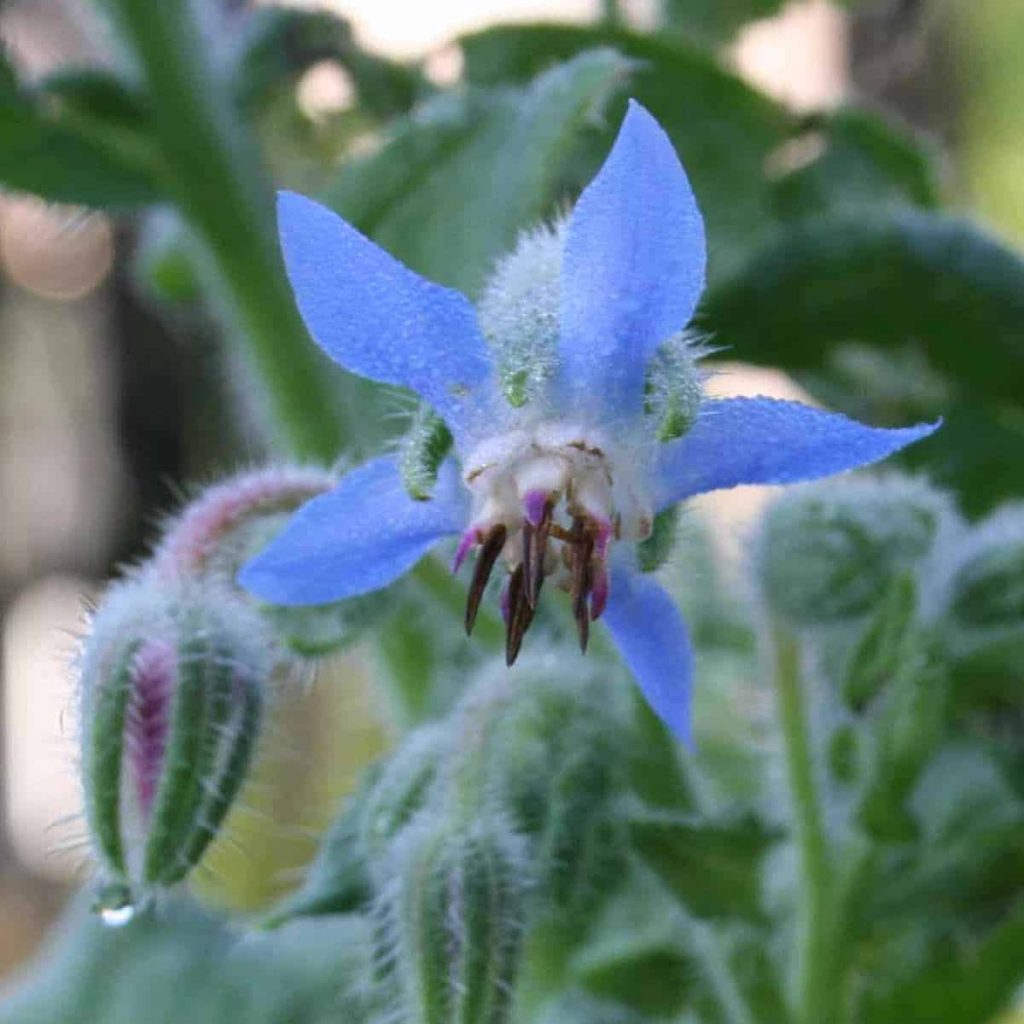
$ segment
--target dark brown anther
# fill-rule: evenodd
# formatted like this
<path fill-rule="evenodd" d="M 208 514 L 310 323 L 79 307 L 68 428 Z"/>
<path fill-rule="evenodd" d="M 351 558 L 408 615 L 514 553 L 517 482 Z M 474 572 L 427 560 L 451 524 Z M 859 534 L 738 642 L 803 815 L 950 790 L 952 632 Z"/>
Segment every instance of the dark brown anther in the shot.
<path fill-rule="evenodd" d="M 525 588 L 525 566 L 521 563 L 513 572 L 509 581 L 509 613 L 506 640 L 506 665 L 513 665 L 518 656 L 524 636 L 534 617 L 534 610 L 526 599 Z"/>
<path fill-rule="evenodd" d="M 586 654 L 589 636 L 590 617 L 589 610 L 585 602 L 576 614 L 576 621 L 581 652 Z"/>
<path fill-rule="evenodd" d="M 582 517 L 574 517 L 569 551 L 571 584 L 570 591 L 573 613 L 576 621 L 581 651 L 586 652 L 589 635 L 590 615 L 588 605 L 588 599 L 592 583 L 592 570 L 591 565 L 594 546 L 594 538 L 588 530 Z"/>
<path fill-rule="evenodd" d="M 553 506 L 549 500 L 545 505 L 540 519 L 535 527 L 527 520 L 523 525 L 524 554 L 523 561 L 525 568 L 525 595 L 531 609 L 535 610 L 544 576 L 544 571 L 548 540 L 552 524 Z"/>
<path fill-rule="evenodd" d="M 502 524 L 497 524 L 492 528 L 483 542 L 477 557 L 468 593 L 465 614 L 465 626 L 467 634 L 471 634 L 485 589 L 496 561 L 504 546 L 507 535 L 507 528 Z"/>

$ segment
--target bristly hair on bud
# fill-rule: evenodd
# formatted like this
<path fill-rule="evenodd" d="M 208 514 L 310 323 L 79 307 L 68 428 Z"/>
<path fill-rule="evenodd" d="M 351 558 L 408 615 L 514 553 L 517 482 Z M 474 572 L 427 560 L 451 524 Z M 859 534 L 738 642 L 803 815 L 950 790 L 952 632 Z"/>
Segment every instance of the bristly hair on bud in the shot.
<path fill-rule="evenodd" d="M 166 579 L 212 578 L 230 584 L 241 562 L 270 537 L 297 507 L 331 488 L 335 482 L 332 474 L 322 469 L 290 466 L 270 466 L 241 472 L 219 482 L 204 491 L 166 524 L 152 560 L 153 572 Z"/>
<path fill-rule="evenodd" d="M 550 225 L 536 227 L 521 234 L 513 251 L 501 259 L 487 283 L 477 308 L 481 330 L 495 354 L 502 391 L 511 406 L 518 408 L 537 397 L 556 370 L 560 317 L 562 260 L 568 221 L 564 218 Z"/>
<path fill-rule="evenodd" d="M 244 781 L 259 732 L 267 684 L 273 665 L 272 645 L 262 620 L 250 606 L 231 593 L 190 583 L 171 586 L 150 572 L 114 585 L 93 618 L 81 657 L 81 772 L 87 823 L 108 894 L 117 892 L 118 907 L 102 906 L 109 913 L 122 911 L 132 901 L 183 880 L 199 862 L 219 830 Z"/>
<path fill-rule="evenodd" d="M 529 873 L 526 845 L 507 821 L 487 812 L 467 822 L 460 816 L 425 814 L 401 833 L 390 854 L 389 884 L 380 895 L 383 950 L 396 984 L 397 1019 L 418 1024 L 504 1024 L 511 1019 L 512 996 L 521 953 Z"/>

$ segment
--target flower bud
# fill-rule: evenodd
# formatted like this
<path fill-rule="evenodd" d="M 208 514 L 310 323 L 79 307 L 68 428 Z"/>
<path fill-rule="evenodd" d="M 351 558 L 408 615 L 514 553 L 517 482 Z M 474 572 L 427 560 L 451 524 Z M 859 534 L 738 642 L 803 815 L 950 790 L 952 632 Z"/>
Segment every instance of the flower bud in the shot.
<path fill-rule="evenodd" d="M 551 227 L 543 226 L 521 234 L 514 250 L 501 260 L 485 287 L 478 309 L 480 328 L 495 353 L 502 388 L 509 405 L 520 407 L 540 394 L 556 367 L 560 317 L 561 288 L 560 280 L 567 221 L 560 221 Z"/>
<path fill-rule="evenodd" d="M 764 594 L 773 609 L 802 625 L 824 625 L 859 619 L 879 604 L 896 575 L 917 567 L 930 552 L 940 531 L 955 519 L 946 498 L 920 481 L 897 476 L 883 478 L 830 481 L 787 492 L 767 513 L 760 539 L 760 574 Z"/>
<path fill-rule="evenodd" d="M 165 586 L 150 574 L 115 586 L 97 612 L 83 651 L 81 757 L 86 813 L 93 846 L 113 890 L 120 882 L 137 892 L 171 885 L 187 877 L 219 830 L 247 774 L 251 756 L 258 734 L 272 655 L 261 620 L 247 605 L 225 593 L 187 586 Z"/>
<path fill-rule="evenodd" d="M 1024 657 L 1024 505 L 1016 504 L 1004 508 L 968 532 L 952 552 L 947 579 L 947 597 L 943 637 L 947 655 L 955 671 L 958 700 L 977 705 L 988 705 L 1002 719 L 1006 716 L 994 709 L 1020 705 L 1021 664 Z"/>
<path fill-rule="evenodd" d="M 696 419 L 703 396 L 704 378 L 697 364 L 705 351 L 684 334 L 678 334 L 663 344 L 654 355 L 647 372 L 645 409 L 655 424 L 656 435 L 660 441 L 665 442 L 679 438 L 689 431 Z"/>
<path fill-rule="evenodd" d="M 334 478 L 324 470 L 274 466 L 240 473 L 209 487 L 168 523 L 153 559 L 153 570 L 160 577 L 171 580 L 212 579 L 230 586 L 239 567 L 257 549 L 267 542 L 299 506 L 333 486 Z"/>
<path fill-rule="evenodd" d="M 950 614 L 961 630 L 992 630 L 1021 629 L 1024 625 L 1024 505 L 1015 505 L 1000 511 L 968 534 L 956 552 L 951 577 Z"/>
<path fill-rule="evenodd" d="M 616 805 L 626 783 L 627 758 L 622 749 L 626 714 L 609 695 L 609 681 L 596 670 L 568 679 L 562 661 L 541 657 L 527 661 L 488 738 L 488 757 L 494 790 L 530 843 L 541 905 L 553 911 L 579 911 L 596 904 L 595 896 L 620 872 L 625 852 L 625 837 Z"/>
<path fill-rule="evenodd" d="M 528 873 L 525 844 L 501 814 L 486 810 L 469 820 L 458 814 L 439 817 L 424 815 L 403 832 L 392 853 L 391 883 L 384 895 L 385 933 L 401 999 L 401 1019 L 422 1024 L 497 1024 L 510 1020 L 512 994 L 520 957 Z"/>
<path fill-rule="evenodd" d="M 411 733 L 380 770 L 365 799 L 360 836 L 362 844 L 371 862 L 383 859 L 390 843 L 426 804 L 438 774 L 440 760 L 447 741 L 445 730 L 439 725 L 426 725 Z"/>
<path fill-rule="evenodd" d="M 202 493 L 169 523 L 153 558 L 153 572 L 165 580 L 204 580 L 232 591 L 248 602 L 249 596 L 235 587 L 234 578 L 240 566 L 272 539 L 298 507 L 333 486 L 334 476 L 324 470 L 284 466 L 247 471 L 223 480 Z M 278 643 L 299 658 L 315 658 L 336 651 L 352 641 L 368 623 L 374 621 L 386 603 L 380 594 L 372 594 L 361 598 L 313 606 L 290 607 L 259 604 L 259 610 Z"/>

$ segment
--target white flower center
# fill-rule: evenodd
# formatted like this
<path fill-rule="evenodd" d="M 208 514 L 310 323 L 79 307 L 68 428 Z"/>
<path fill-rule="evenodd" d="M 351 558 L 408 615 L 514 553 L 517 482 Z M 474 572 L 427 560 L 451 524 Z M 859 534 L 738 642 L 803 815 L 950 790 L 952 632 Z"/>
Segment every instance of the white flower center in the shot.
<path fill-rule="evenodd" d="M 485 585 L 500 555 L 510 571 L 501 604 L 508 628 L 507 661 L 515 661 L 523 635 L 532 620 L 541 587 L 546 580 L 571 594 L 582 647 L 586 646 L 590 620 L 600 617 L 608 597 L 607 559 L 611 542 L 618 539 L 640 540 L 651 534 L 652 512 L 640 485 L 644 467 L 631 462 L 611 440 L 567 422 L 542 422 L 526 429 L 513 430 L 480 443 L 464 461 L 463 480 L 473 496 L 472 519 L 456 553 L 456 570 L 473 547 L 480 546 L 467 604 L 466 626 L 471 630 Z"/>

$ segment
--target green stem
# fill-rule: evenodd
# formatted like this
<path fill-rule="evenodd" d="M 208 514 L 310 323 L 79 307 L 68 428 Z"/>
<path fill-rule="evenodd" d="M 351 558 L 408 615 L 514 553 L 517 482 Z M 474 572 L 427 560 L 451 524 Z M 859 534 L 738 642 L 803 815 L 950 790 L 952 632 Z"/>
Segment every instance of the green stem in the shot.
<path fill-rule="evenodd" d="M 272 190 L 263 170 L 257 148 L 217 78 L 190 0 L 99 0 L 109 9 L 144 77 L 162 155 L 177 202 L 204 245 L 226 300 L 225 305 L 243 340 L 245 356 L 262 386 L 282 443 L 293 456 L 328 461 L 336 456 L 343 440 L 340 415 L 322 359 L 310 343 L 286 281 L 274 238 Z"/>
<path fill-rule="evenodd" d="M 785 749 L 786 769 L 800 863 L 799 913 L 796 958 L 796 1019 L 802 1024 L 837 1024 L 840 995 L 835 968 L 832 858 L 825 829 L 807 717 L 799 641 L 789 630 L 776 622 L 774 632 L 775 650 L 774 683 L 780 725 Z"/>

